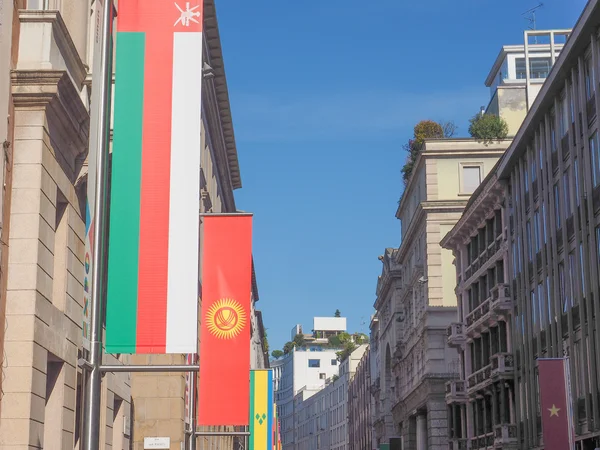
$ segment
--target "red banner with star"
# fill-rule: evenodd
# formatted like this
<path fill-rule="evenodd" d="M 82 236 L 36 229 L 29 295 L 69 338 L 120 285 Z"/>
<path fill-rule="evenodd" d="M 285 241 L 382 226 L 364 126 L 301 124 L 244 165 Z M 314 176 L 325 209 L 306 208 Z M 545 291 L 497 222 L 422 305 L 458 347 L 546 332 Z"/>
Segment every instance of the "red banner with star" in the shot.
<path fill-rule="evenodd" d="M 197 424 L 201 426 L 247 426 L 249 422 L 248 416 L 249 404 L 251 284 L 252 266 L 252 215 L 205 215 L 202 219 L 203 232 L 202 261 L 202 295 L 200 339 Z"/>
<path fill-rule="evenodd" d="M 538 359 L 540 399 L 544 446 L 545 450 L 565 450 L 574 448 L 574 433 L 571 390 L 568 361 L 567 357 L 557 359 Z"/>

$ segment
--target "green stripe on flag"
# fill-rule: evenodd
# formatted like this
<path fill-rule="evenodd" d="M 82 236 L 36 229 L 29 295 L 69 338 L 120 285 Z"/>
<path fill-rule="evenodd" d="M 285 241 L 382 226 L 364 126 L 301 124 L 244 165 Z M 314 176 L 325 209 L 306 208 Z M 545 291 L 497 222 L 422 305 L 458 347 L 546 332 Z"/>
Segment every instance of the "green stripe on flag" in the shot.
<path fill-rule="evenodd" d="M 136 32 L 119 32 L 117 36 L 113 148 L 112 155 L 109 258 L 106 324 L 106 351 L 110 353 L 135 353 L 138 291 L 138 265 L 140 218 L 140 205 L 144 79 L 145 34 Z"/>
<path fill-rule="evenodd" d="M 254 420 L 255 410 L 255 382 L 256 384 L 255 375 L 255 371 L 250 371 L 250 408 L 249 427 L 250 435 L 248 440 L 249 444 L 249 450 L 254 450 L 255 445 L 254 444 L 255 418 Z"/>

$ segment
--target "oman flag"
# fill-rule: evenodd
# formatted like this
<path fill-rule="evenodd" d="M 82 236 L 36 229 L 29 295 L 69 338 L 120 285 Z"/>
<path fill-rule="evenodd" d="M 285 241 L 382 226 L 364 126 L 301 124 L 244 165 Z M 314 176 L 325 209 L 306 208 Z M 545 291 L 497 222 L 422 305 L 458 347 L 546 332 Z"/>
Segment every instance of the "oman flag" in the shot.
<path fill-rule="evenodd" d="M 151 0 L 120 0 L 117 22 L 114 127 L 110 221 L 106 350 L 112 353 L 197 353 L 198 271 L 201 127 L 202 34 L 202 0 L 179 1 Z"/>

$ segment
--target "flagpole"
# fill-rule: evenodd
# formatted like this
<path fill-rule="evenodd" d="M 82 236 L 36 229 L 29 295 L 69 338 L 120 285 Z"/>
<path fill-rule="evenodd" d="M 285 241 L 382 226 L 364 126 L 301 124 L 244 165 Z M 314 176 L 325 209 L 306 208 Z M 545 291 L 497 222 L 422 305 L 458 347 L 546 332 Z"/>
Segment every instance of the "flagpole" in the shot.
<path fill-rule="evenodd" d="M 197 395 L 196 388 L 196 381 L 198 374 L 197 372 L 189 372 L 189 392 L 188 394 L 189 398 L 188 402 L 189 407 L 188 416 L 190 431 L 189 435 L 188 450 L 196 450 L 196 440 L 197 438 L 195 433 L 196 431 L 196 399 Z M 198 359 L 197 355 L 192 355 L 191 364 L 198 364 Z"/>
<path fill-rule="evenodd" d="M 94 70 L 92 88 L 97 93 L 98 104 L 92 104 L 90 108 L 97 108 L 91 115 L 97 119 L 97 123 L 91 123 L 92 127 L 96 127 L 95 139 L 90 142 L 91 154 L 95 154 L 96 172 L 94 215 L 95 223 L 95 232 L 93 238 L 91 292 L 90 358 L 89 363 L 90 369 L 86 389 L 87 399 L 84 416 L 84 450 L 99 450 L 100 442 L 100 406 L 102 373 L 101 369 L 102 359 L 102 317 L 104 297 L 106 292 L 104 284 L 105 277 L 106 247 L 105 237 L 107 222 L 106 212 L 107 192 L 108 139 L 110 122 L 110 103 L 112 44 L 112 26 L 114 11 L 112 0 L 96 0 L 96 22 L 101 26 L 96 29 L 94 58 L 99 59 L 94 66 L 99 68 L 99 71 Z"/>

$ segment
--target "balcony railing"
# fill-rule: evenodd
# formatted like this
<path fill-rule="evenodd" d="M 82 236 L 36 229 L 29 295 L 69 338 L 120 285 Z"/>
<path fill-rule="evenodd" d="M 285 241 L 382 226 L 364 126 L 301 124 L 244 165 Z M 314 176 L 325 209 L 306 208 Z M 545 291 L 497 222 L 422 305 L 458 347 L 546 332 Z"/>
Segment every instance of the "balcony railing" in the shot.
<path fill-rule="evenodd" d="M 454 380 L 446 382 L 446 403 L 466 403 L 467 397 L 466 383 L 465 380 Z"/>
<path fill-rule="evenodd" d="M 499 425 L 496 425 L 494 429 L 494 446 L 497 448 L 507 448 L 507 446 L 512 446 L 518 444 L 517 430 L 517 426 L 513 424 L 503 424 Z"/>
<path fill-rule="evenodd" d="M 512 299 L 510 293 L 510 288 L 508 284 L 499 283 L 492 288 L 491 291 L 492 308 L 494 312 L 501 313 L 506 312 L 511 310 L 512 306 Z"/>
<path fill-rule="evenodd" d="M 491 357 L 491 376 L 494 377 L 506 375 L 512 375 L 514 371 L 514 356 L 509 353 L 497 353 Z"/>
<path fill-rule="evenodd" d="M 489 322 L 492 317 L 490 311 L 491 297 L 486 299 L 472 311 L 466 316 L 466 320 L 467 328 L 466 333 L 467 337 L 474 337 L 478 332 L 480 327 L 487 325 L 485 324 L 492 325 Z"/>
<path fill-rule="evenodd" d="M 464 325 L 461 323 L 452 323 L 447 329 L 447 341 L 449 346 L 454 347 L 459 347 L 463 346 L 466 342 L 466 337 L 464 331 Z"/>
<path fill-rule="evenodd" d="M 491 374 L 492 368 L 491 364 L 486 366 L 471 374 L 468 378 L 468 387 L 469 391 L 474 391 L 479 389 L 483 387 L 484 383 L 487 384 L 487 382 L 491 380 Z"/>
<path fill-rule="evenodd" d="M 459 438 L 452 438 L 448 440 L 448 449 L 451 450 L 467 450 L 467 439 Z"/>
<path fill-rule="evenodd" d="M 479 449 L 494 448 L 494 433 L 487 433 L 489 434 L 479 436 L 477 437 L 471 438 L 471 449 L 474 450 Z"/>

